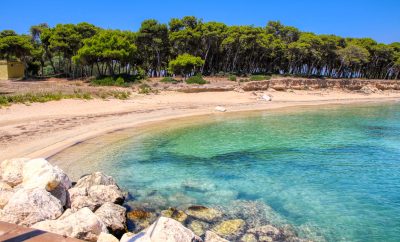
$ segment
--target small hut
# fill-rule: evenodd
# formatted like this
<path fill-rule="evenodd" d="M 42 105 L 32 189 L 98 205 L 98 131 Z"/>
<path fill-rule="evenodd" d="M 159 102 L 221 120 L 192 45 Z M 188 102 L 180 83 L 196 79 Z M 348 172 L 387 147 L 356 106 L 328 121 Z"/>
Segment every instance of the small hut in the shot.
<path fill-rule="evenodd" d="M 0 60 L 0 80 L 20 79 L 24 78 L 25 68 L 25 67 L 23 63 L 19 61 L 10 61 Z"/>

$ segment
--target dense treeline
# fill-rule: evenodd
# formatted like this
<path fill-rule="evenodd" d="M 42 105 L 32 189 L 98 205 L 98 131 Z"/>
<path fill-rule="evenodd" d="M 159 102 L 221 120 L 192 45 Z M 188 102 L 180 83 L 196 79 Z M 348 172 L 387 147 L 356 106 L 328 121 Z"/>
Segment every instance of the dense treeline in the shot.
<path fill-rule="evenodd" d="M 171 19 L 168 25 L 154 20 L 145 20 L 137 32 L 102 29 L 88 23 L 72 24 L 59 24 L 52 28 L 45 24 L 31 26 L 30 35 L 18 35 L 12 30 L 0 31 L 0 59 L 19 59 L 27 65 L 27 74 L 31 76 L 62 76 L 74 78 L 80 77 L 112 75 L 143 76 L 165 76 L 173 73 L 189 75 L 199 72 L 206 75 L 214 75 L 222 72 L 247 75 L 257 73 L 283 74 L 307 76 L 319 76 L 337 78 L 359 78 L 396 79 L 400 78 L 400 43 L 382 44 L 368 38 L 344 38 L 333 35 L 317 35 L 313 33 L 299 31 L 297 28 L 283 25 L 279 22 L 271 21 L 265 27 L 245 26 L 230 26 L 216 22 L 205 22 L 190 16 L 180 19 Z"/>

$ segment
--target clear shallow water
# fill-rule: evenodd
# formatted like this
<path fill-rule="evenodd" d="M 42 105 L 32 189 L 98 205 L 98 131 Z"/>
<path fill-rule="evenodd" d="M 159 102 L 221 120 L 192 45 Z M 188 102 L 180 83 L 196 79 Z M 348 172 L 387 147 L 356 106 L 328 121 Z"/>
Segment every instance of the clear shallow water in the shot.
<path fill-rule="evenodd" d="M 321 108 L 296 112 L 264 112 L 257 116 L 236 118 L 220 118 L 215 122 L 162 131 L 134 138 L 128 138 L 105 147 L 101 151 L 85 154 L 84 160 L 97 160 L 98 168 L 115 177 L 121 185 L 132 193 L 136 202 L 148 203 L 157 206 L 184 206 L 190 204 L 197 204 L 238 208 L 238 203 L 245 201 L 253 201 L 266 205 L 264 209 L 257 210 L 255 214 L 277 224 L 289 223 L 295 226 L 300 235 L 319 240 L 336 241 L 400 241 L 400 104 L 388 104 L 376 106 L 347 106 Z"/>

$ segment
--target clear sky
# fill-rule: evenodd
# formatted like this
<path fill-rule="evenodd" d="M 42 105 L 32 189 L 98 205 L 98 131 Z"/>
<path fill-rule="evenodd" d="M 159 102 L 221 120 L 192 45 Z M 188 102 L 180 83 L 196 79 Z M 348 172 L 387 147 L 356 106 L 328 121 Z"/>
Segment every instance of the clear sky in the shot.
<path fill-rule="evenodd" d="M 20 33 L 27 33 L 31 25 L 45 22 L 52 26 L 58 23 L 76 23 L 84 21 L 89 22 L 104 28 L 115 28 L 125 30 L 137 30 L 144 19 L 154 18 L 166 24 L 171 17 L 182 17 L 188 15 L 193 15 L 207 21 L 216 21 L 223 22 L 229 25 L 247 25 L 264 26 L 270 20 L 280 20 L 283 24 L 297 27 L 301 30 L 314 32 L 320 34 L 334 34 L 346 37 L 371 37 L 380 42 L 389 43 L 396 41 L 400 43 L 400 0 L 266 0 L 137 0 L 7 0 L 0 3 L 0 30 L 13 29 Z"/>

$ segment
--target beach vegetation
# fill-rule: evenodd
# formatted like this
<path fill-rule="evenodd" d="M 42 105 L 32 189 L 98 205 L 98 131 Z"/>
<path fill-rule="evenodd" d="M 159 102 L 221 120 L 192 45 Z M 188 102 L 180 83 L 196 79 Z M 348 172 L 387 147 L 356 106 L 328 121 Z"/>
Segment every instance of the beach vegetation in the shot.
<path fill-rule="evenodd" d="M 88 23 L 68 24 L 58 24 L 52 27 L 45 23 L 30 27 L 30 35 L 20 35 L 12 30 L 0 31 L 0 59 L 18 59 L 26 65 L 26 77 L 63 77 L 72 78 L 103 77 L 108 76 L 116 78 L 112 84 L 113 86 L 119 75 L 148 77 L 163 77 L 175 74 L 188 78 L 197 74 L 229 77 L 229 72 L 239 76 L 250 76 L 261 74 L 301 77 L 336 78 L 396 79 L 400 77 L 400 42 L 388 44 L 380 43 L 370 38 L 354 38 L 308 32 L 304 32 L 292 26 L 287 26 L 277 21 L 271 21 L 261 27 L 249 25 L 231 26 L 218 22 L 207 22 L 192 16 L 186 16 L 182 18 L 173 18 L 166 24 L 153 19 L 143 21 L 138 32 L 103 29 Z M 124 77 L 124 83 L 129 82 Z"/>
<path fill-rule="evenodd" d="M 186 83 L 189 84 L 197 84 L 202 85 L 207 83 L 207 82 L 199 73 L 198 75 L 192 76 L 185 80 Z"/>

